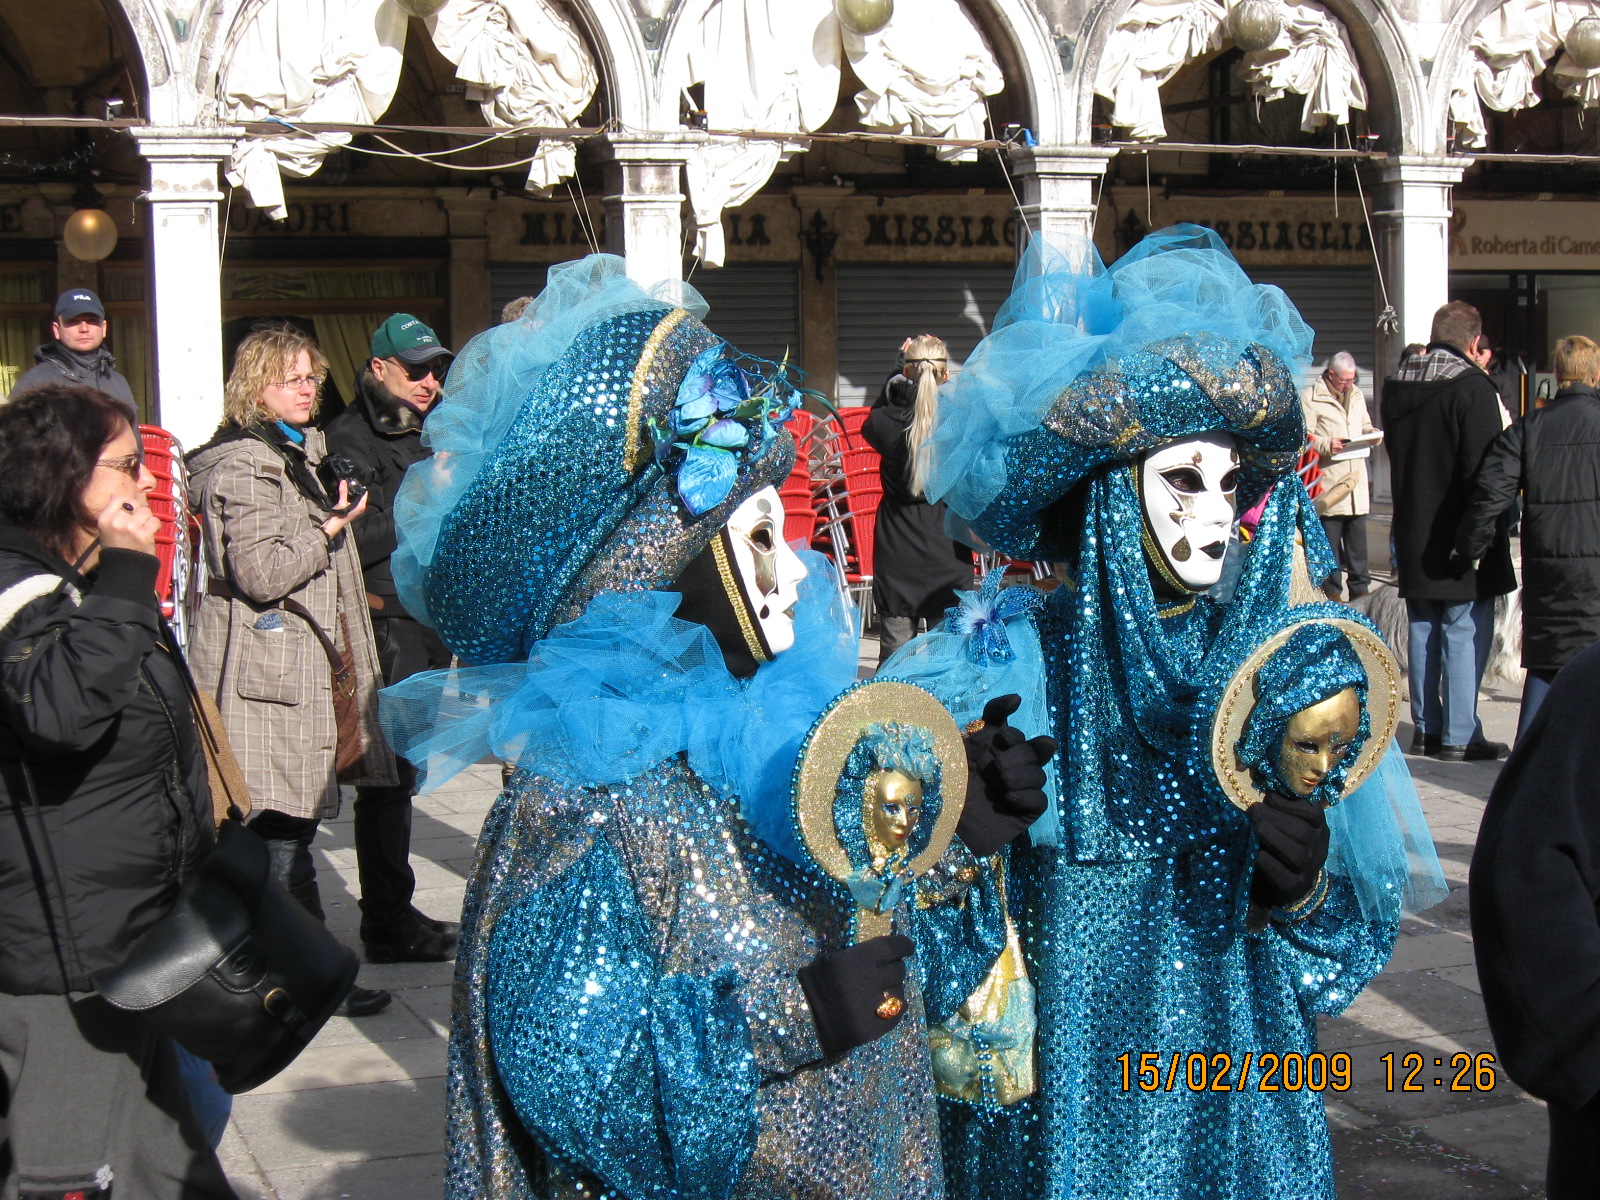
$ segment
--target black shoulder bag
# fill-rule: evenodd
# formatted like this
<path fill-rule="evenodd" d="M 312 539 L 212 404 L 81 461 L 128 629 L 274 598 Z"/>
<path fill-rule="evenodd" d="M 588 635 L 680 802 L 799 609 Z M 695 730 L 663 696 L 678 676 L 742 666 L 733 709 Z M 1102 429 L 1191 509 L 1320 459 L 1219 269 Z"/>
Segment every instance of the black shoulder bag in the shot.
<path fill-rule="evenodd" d="M 120 966 L 94 976 L 97 992 L 114 1007 L 141 1014 L 161 1032 L 213 1066 L 224 1090 L 236 1094 L 261 1085 L 290 1065 L 332 1015 L 356 981 L 357 956 L 293 898 L 272 872 L 266 843 L 244 826 L 239 808 L 230 806 L 229 817 L 221 822 L 213 852 L 182 884 L 172 910 L 137 940 Z M 66 894 L 27 761 L 21 770 L 44 844 L 42 848 L 64 906 Z M 185 662 L 174 654 L 189 689 L 197 689 Z"/>

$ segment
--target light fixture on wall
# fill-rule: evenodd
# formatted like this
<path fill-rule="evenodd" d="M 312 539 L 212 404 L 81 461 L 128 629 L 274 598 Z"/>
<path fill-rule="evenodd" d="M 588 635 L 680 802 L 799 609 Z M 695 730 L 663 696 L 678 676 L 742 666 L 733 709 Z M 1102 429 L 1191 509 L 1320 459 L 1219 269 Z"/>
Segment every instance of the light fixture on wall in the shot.
<path fill-rule="evenodd" d="M 397 6 L 410 16 L 424 19 L 435 15 L 444 8 L 448 0 L 394 0 Z"/>
<path fill-rule="evenodd" d="M 1283 25 L 1281 13 L 1275 0 L 1240 0 L 1228 15 L 1228 32 L 1235 46 L 1246 53 L 1263 51 L 1273 45 L 1280 35 Z"/>
<path fill-rule="evenodd" d="M 860 36 L 870 36 L 883 30 L 894 16 L 894 0 L 834 0 L 835 13 L 840 23 L 847 31 Z"/>
<path fill-rule="evenodd" d="M 96 262 L 107 258 L 117 246 L 119 232 L 113 218 L 100 208 L 80 208 L 69 217 L 63 229 L 63 241 L 74 258 L 87 262 Z"/>
<path fill-rule="evenodd" d="M 668 13 L 672 6 L 672 0 L 633 0 L 631 5 L 642 37 L 650 49 L 654 50 L 658 49 L 666 28 Z"/>
<path fill-rule="evenodd" d="M 1576 66 L 1586 70 L 1600 68 L 1600 16 L 1588 15 L 1573 23 L 1563 40 L 1568 56 Z"/>

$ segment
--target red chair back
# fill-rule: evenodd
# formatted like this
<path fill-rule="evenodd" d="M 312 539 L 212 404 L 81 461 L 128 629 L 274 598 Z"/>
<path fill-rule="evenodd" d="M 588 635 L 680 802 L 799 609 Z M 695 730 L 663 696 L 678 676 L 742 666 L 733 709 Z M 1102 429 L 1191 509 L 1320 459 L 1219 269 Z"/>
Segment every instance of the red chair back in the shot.
<path fill-rule="evenodd" d="M 848 518 L 857 570 L 852 575 L 862 578 L 871 578 L 873 571 L 876 514 L 882 494 L 881 475 L 876 462 L 865 468 L 852 471 L 847 469 L 844 482 L 849 509 Z"/>

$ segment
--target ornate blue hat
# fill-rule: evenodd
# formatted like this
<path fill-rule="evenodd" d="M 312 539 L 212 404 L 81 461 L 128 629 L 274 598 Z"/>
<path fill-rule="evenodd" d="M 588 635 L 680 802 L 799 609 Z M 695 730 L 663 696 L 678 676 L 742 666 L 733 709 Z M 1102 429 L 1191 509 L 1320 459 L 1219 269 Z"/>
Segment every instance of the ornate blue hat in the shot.
<path fill-rule="evenodd" d="M 461 353 L 423 435 L 434 456 L 408 472 L 397 506 L 400 548 L 395 557 L 396 583 L 407 609 L 434 626 L 446 644 L 466 662 L 520 661 L 554 625 L 574 619 L 599 591 L 649 590 L 672 582 L 749 495 L 786 477 L 795 461 L 793 440 L 779 428 L 800 397 L 782 369 L 766 378 L 700 321 L 706 307 L 690 289 L 650 294 L 627 278 L 620 257 L 602 255 L 552 268 L 550 284 L 520 320 L 481 333 Z"/>

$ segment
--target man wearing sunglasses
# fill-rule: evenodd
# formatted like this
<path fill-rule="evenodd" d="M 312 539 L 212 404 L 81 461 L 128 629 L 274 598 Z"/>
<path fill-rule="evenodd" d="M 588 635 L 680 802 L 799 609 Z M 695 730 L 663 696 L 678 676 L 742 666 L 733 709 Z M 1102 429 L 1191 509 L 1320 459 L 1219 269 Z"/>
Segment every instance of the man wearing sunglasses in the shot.
<path fill-rule="evenodd" d="M 450 655 L 431 630 L 412 619 L 399 603 L 389 563 L 396 544 L 392 505 L 406 471 L 429 454 L 420 441 L 423 422 L 438 400 L 452 357 L 433 330 L 414 315 L 399 312 L 386 319 L 371 336 L 371 355 L 355 380 L 354 401 L 325 428 L 330 455 L 348 459 L 367 488 L 367 508 L 357 539 L 374 634 L 385 683 L 391 685 L 417 672 L 449 666 Z M 426 917 L 411 905 L 416 880 L 408 862 L 415 772 L 400 759 L 401 783 L 395 787 L 359 787 L 354 808 L 354 832 L 361 892 L 361 935 L 369 962 L 444 961 L 454 956 L 458 925 Z"/>
<path fill-rule="evenodd" d="M 110 326 L 103 305 L 95 292 L 85 288 L 70 288 L 57 299 L 51 326 L 52 340 L 37 347 L 35 353 L 36 365 L 18 377 L 8 398 L 13 398 L 28 390 L 42 385 L 65 382 L 78 383 L 93 387 L 127 404 L 131 410 L 136 408 L 130 387 L 125 377 L 115 370 L 115 360 L 104 344 Z"/>

